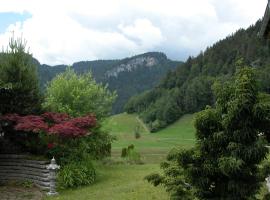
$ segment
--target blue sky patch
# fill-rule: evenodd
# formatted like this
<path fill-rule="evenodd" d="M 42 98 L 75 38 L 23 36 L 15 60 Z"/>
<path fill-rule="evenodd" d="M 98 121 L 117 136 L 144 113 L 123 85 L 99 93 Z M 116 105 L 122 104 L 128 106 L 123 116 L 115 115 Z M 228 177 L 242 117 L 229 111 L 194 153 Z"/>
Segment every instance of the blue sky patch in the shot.
<path fill-rule="evenodd" d="M 6 12 L 2 13 L 0 13 L 0 33 L 4 33 L 6 29 L 7 29 L 10 24 L 13 24 L 19 21 L 21 21 L 21 22 L 26 20 L 27 19 L 31 17 L 31 14 L 26 12 L 22 13 Z"/>

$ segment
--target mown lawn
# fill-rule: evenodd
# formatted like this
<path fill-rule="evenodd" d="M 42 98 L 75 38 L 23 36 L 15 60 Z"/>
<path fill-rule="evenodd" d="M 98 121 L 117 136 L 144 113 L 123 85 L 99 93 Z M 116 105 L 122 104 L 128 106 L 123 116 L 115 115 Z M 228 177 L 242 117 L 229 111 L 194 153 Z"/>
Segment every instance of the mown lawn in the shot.
<path fill-rule="evenodd" d="M 155 164 L 139 165 L 110 165 L 106 166 L 100 164 L 96 167 L 98 171 L 98 179 L 96 183 L 90 186 L 80 188 L 71 190 L 60 191 L 60 195 L 55 197 L 48 197 L 44 199 L 49 200 L 89 200 L 93 199 L 102 200 L 165 200 L 170 199 L 168 194 L 163 187 L 155 187 L 150 184 L 143 179 L 146 175 L 151 173 L 160 171 L 159 166 Z"/>
<path fill-rule="evenodd" d="M 141 153 L 144 162 L 151 163 L 158 163 L 163 160 L 168 152 L 174 147 L 190 148 L 194 145 L 195 141 L 195 130 L 193 125 L 193 121 L 194 115 L 186 115 L 173 124 L 162 130 L 158 132 L 154 133 L 150 133 L 136 115 L 124 114 L 121 114 L 110 117 L 105 123 L 104 127 L 108 131 L 113 135 L 117 137 L 117 139 L 112 145 L 112 156 L 120 156 L 121 150 L 124 147 L 126 147 L 131 144 L 134 144 L 136 149 Z M 140 129 L 141 137 L 138 139 L 135 138 L 134 133 L 135 127 L 139 125 L 141 127 Z"/>

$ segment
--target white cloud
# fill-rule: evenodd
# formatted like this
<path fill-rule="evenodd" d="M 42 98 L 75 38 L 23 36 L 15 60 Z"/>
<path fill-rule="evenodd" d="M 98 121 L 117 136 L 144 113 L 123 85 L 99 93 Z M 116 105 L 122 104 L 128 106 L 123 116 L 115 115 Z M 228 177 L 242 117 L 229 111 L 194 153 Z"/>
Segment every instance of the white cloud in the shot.
<path fill-rule="evenodd" d="M 263 16 L 267 0 L 228 0 L 224 1 L 216 0 L 116 0 L 46 0 L 0 0 L 0 12 L 29 12 L 31 17 L 24 21 L 11 24 L 3 34 L 0 34 L 0 45 L 6 45 L 13 29 L 19 35 L 23 32 L 23 36 L 27 39 L 30 50 L 33 54 L 40 62 L 50 64 L 61 64 L 59 63 L 71 64 L 76 61 L 98 59 L 120 58 L 148 51 L 165 51 L 172 59 L 183 59 L 190 54 L 195 54 L 204 49 L 209 45 L 242 27 L 246 27 L 253 23 L 258 19 Z"/>
<path fill-rule="evenodd" d="M 120 29 L 124 36 L 125 36 L 131 40 L 132 40 L 139 46 L 143 49 L 148 49 L 152 48 L 161 43 L 163 39 L 162 34 L 159 28 L 154 26 L 148 19 L 136 19 L 134 23 L 134 25 L 130 25 L 124 26 L 126 25 L 121 24 L 117 27 Z"/>

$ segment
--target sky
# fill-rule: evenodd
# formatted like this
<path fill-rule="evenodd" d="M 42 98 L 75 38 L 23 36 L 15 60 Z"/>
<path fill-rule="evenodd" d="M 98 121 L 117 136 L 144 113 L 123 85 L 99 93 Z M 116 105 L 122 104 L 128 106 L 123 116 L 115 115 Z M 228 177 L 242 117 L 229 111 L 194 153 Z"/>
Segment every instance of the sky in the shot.
<path fill-rule="evenodd" d="M 23 37 L 26 41 L 31 53 L 43 64 L 71 64 L 78 61 L 104 59 L 120 59 L 151 51 L 164 52 L 171 59 L 184 61 L 189 56 L 195 56 L 217 41 L 224 38 L 241 28 L 246 28 L 253 24 L 259 19 L 263 17 L 266 6 L 268 0 L 152 0 L 0 0 L 0 47 L 6 47 L 10 38 L 14 32 L 16 37 Z"/>

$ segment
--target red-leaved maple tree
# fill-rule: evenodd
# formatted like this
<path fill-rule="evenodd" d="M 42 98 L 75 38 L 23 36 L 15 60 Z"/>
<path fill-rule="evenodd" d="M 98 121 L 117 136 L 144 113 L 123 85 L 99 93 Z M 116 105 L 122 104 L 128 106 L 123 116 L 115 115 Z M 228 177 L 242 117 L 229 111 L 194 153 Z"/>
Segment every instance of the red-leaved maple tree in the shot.
<path fill-rule="evenodd" d="M 0 120 L 2 120 L 12 124 L 17 131 L 32 132 L 36 133 L 43 132 L 49 135 L 56 135 L 62 137 L 79 137 L 91 134 L 90 129 L 96 126 L 96 118 L 94 115 L 90 115 L 82 117 L 72 118 L 66 114 L 60 113 L 47 112 L 39 116 L 34 115 L 20 116 L 17 114 L 7 114 L 0 117 Z"/>

